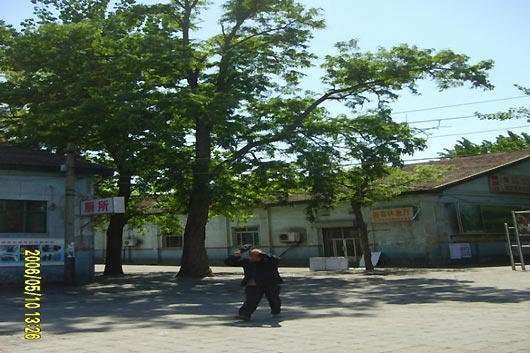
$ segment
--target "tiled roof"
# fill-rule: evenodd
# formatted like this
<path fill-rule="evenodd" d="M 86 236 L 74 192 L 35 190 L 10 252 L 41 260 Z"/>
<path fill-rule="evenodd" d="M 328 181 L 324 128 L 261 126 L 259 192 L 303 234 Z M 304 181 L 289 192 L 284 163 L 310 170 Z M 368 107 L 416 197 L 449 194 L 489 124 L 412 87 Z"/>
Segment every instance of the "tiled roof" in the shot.
<path fill-rule="evenodd" d="M 61 165 L 65 164 L 66 156 L 45 151 L 31 148 L 17 146 L 0 141 L 0 169 L 30 169 L 42 171 L 51 171 L 60 172 Z M 108 176 L 113 175 L 113 170 L 107 167 L 89 162 L 80 158 L 76 158 L 76 171 L 85 174 L 98 174 Z"/>
<path fill-rule="evenodd" d="M 312 196 L 308 194 L 289 194 L 286 196 L 281 196 L 276 199 L 273 199 L 263 200 L 264 205 L 270 206 L 273 205 L 291 204 L 296 203 L 304 203 L 310 201 L 312 198 Z"/>
<path fill-rule="evenodd" d="M 492 153 L 467 157 L 462 157 L 451 159 L 444 159 L 422 163 L 406 165 L 403 169 L 411 171 L 418 166 L 442 166 L 449 167 L 441 180 L 430 182 L 424 182 L 413 185 L 407 192 L 435 191 L 444 189 L 445 188 L 468 180 L 495 172 L 505 167 L 519 163 L 525 160 L 530 160 L 530 149 L 524 151 L 520 151 L 496 153 Z"/>
<path fill-rule="evenodd" d="M 461 183 L 490 173 L 494 173 L 501 169 L 521 162 L 526 160 L 530 161 L 530 150 L 521 151 L 494 153 L 480 155 L 467 157 L 462 157 L 451 159 L 444 159 L 414 164 L 409 164 L 402 167 L 406 171 L 413 171 L 416 166 L 439 166 L 448 167 L 441 180 L 413 184 L 406 192 L 413 193 L 435 191 L 440 191 L 447 187 Z M 310 200 L 312 196 L 305 194 L 290 194 L 287 201 L 289 203 L 306 202 Z M 273 204 L 278 202 L 266 202 L 266 204 Z"/>

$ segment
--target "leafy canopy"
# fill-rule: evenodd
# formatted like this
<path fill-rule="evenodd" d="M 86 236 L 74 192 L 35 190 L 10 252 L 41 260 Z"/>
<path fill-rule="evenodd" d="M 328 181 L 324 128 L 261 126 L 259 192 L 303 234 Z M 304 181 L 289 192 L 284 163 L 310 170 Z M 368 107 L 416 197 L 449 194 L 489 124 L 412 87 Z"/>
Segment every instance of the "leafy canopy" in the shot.
<path fill-rule="evenodd" d="M 28 21 L 21 33 L 2 25 L 1 68 L 6 78 L 0 85 L 5 137 L 61 149 L 72 138 L 85 150 L 97 152 L 102 159 L 114 163 L 134 175 L 145 175 L 145 184 L 158 194 L 175 193 L 175 208 L 187 212 L 193 181 L 202 175 L 206 176 L 211 214 L 234 215 L 268 197 L 284 196 L 297 189 L 323 195 L 325 190 L 336 190 L 330 185 L 332 179 L 344 173 L 344 165 L 361 163 L 346 173 L 349 185 L 365 185 L 387 173 L 387 167 L 400 165 L 401 157 L 423 147 L 423 143 L 408 126 L 392 122 L 390 106 L 405 88 L 418 94 L 417 83 L 426 79 L 434 81 L 441 90 L 469 83 L 471 87 L 491 89 L 486 73 L 494 64 L 489 60 L 472 64 L 467 56 L 447 50 L 422 49 L 408 45 L 362 53 L 353 42 L 337 43 L 337 53 L 323 57 L 322 88 L 320 92 L 305 92 L 300 80 L 317 59 L 308 47 L 314 31 L 324 26 L 320 11 L 302 6 L 293 0 L 230 0 L 224 2 L 218 34 L 206 39 L 194 38 L 207 0 L 175 0 L 168 4 L 138 5 L 131 0 L 122 0 L 114 10 L 109 10 L 109 1 L 34 0 L 47 6 L 39 7 L 36 21 Z M 345 104 L 353 110 L 350 116 L 333 116 L 322 105 L 330 100 Z M 206 143 L 209 155 L 198 155 L 200 143 Z M 205 132 L 203 140 L 196 140 L 199 130 Z"/>
<path fill-rule="evenodd" d="M 507 131 L 507 135 L 501 135 L 497 136 L 495 141 L 489 141 L 485 140 L 478 144 L 464 138 L 458 141 L 452 149 L 444 149 L 444 152 L 439 153 L 440 156 L 451 158 L 490 153 L 515 151 L 526 150 L 530 150 L 530 135 L 526 133 L 517 134 L 511 131 Z M 487 114 L 476 113 L 476 116 L 485 120 L 498 120 L 525 119 L 530 123 L 530 110 L 526 107 L 520 107 L 516 108 L 511 108 L 507 111 Z M 524 87 L 519 85 L 515 86 L 526 95 L 530 96 L 530 89 Z"/>

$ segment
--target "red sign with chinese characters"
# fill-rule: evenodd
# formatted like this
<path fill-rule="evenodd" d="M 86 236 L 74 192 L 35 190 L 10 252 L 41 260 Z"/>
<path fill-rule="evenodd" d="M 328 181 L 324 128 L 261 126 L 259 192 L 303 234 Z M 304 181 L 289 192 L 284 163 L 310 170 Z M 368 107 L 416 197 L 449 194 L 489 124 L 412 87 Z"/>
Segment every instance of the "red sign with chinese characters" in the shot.
<path fill-rule="evenodd" d="M 392 222 L 413 221 L 414 217 L 413 207 L 402 207 L 400 208 L 384 209 L 376 210 L 372 210 L 371 215 L 372 223 L 388 223 Z"/>
<path fill-rule="evenodd" d="M 530 194 L 530 176 L 519 175 L 494 174 L 489 177 L 490 187 L 490 191 L 494 193 L 515 193 Z"/>
<path fill-rule="evenodd" d="M 100 199 L 84 201 L 81 204 L 81 214 L 84 215 L 112 214 L 117 213 L 124 213 L 124 197 L 114 197 L 110 198 Z"/>

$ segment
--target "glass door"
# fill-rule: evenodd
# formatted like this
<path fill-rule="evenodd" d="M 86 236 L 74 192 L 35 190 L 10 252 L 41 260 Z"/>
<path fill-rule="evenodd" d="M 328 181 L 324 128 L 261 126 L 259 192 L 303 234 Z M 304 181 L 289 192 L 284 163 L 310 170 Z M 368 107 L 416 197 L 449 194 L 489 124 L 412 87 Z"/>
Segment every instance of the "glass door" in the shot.
<path fill-rule="evenodd" d="M 324 255 L 327 257 L 348 257 L 352 261 L 358 261 L 360 257 L 360 248 L 359 241 L 354 236 L 355 232 L 353 227 L 349 228 L 322 228 L 324 248 Z"/>

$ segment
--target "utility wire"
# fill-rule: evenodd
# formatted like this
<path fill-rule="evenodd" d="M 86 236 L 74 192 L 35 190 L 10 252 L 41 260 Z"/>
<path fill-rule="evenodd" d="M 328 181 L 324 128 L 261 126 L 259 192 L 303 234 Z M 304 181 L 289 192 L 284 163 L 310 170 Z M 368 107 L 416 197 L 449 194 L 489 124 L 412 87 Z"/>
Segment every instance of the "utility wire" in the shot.
<path fill-rule="evenodd" d="M 445 137 L 464 136 L 469 135 L 485 133 L 491 132 L 506 131 L 513 129 L 517 129 L 521 128 L 530 127 L 530 125 L 523 125 L 521 126 L 516 126 L 507 128 L 499 129 L 484 130 L 471 132 L 463 133 L 458 133 L 442 135 L 428 136 L 427 141 L 429 139 Z"/>
<path fill-rule="evenodd" d="M 469 115 L 467 116 L 461 116 L 444 118 L 432 119 L 427 120 L 407 121 L 408 124 L 429 123 L 427 122 L 439 122 L 443 121 L 456 120 L 474 118 L 478 118 L 474 115 Z"/>
<path fill-rule="evenodd" d="M 525 98 L 530 98 L 530 96 L 528 95 L 524 95 L 520 96 L 517 96 L 505 98 L 487 100 L 463 103 L 450 105 L 440 106 L 425 108 L 418 109 L 405 111 L 394 112 L 393 114 L 404 114 L 409 113 L 426 111 L 442 109 L 454 107 L 464 106 L 494 102 L 510 100 Z"/>

